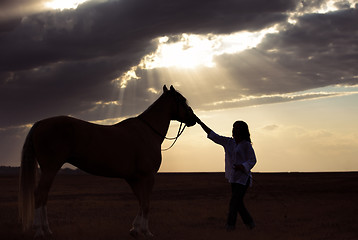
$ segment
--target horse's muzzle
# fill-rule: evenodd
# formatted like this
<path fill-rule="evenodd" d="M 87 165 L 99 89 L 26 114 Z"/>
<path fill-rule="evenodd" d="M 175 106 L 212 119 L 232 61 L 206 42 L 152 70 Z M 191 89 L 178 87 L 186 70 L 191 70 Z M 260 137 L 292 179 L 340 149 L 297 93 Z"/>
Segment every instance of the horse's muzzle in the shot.
<path fill-rule="evenodd" d="M 191 121 L 185 124 L 189 127 L 190 127 L 194 126 L 196 123 L 196 121 Z"/>

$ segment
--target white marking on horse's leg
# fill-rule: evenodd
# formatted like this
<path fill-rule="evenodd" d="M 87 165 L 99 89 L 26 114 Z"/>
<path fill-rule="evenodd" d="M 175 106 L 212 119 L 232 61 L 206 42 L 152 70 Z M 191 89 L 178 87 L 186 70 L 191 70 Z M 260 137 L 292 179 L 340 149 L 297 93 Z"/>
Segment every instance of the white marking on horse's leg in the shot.
<path fill-rule="evenodd" d="M 134 220 L 132 224 L 132 228 L 130 229 L 130 233 L 133 237 L 137 238 L 139 233 L 140 233 L 142 222 L 142 214 L 140 213 L 138 213 Z"/>
<path fill-rule="evenodd" d="M 148 219 L 144 217 L 142 217 L 141 227 L 141 231 L 146 238 L 152 238 L 154 235 L 150 232 L 149 228 Z"/>
<path fill-rule="evenodd" d="M 38 207 L 40 208 L 35 209 L 35 213 L 33 227 L 35 230 L 36 231 L 35 236 L 34 238 L 37 239 L 43 238 L 44 236 L 45 235 L 42 227 L 43 223 L 43 212 L 42 207 Z"/>
<path fill-rule="evenodd" d="M 33 226 L 36 232 L 35 233 L 35 239 L 41 239 L 45 237 L 45 236 L 49 236 L 52 235 L 52 231 L 50 230 L 47 215 L 47 210 L 46 206 L 42 206 L 36 209 L 35 208 L 35 213 Z"/>
<path fill-rule="evenodd" d="M 137 229 L 138 227 L 139 229 L 142 224 L 142 218 L 143 218 L 140 212 L 135 218 L 132 225 L 133 225 L 133 227 Z"/>

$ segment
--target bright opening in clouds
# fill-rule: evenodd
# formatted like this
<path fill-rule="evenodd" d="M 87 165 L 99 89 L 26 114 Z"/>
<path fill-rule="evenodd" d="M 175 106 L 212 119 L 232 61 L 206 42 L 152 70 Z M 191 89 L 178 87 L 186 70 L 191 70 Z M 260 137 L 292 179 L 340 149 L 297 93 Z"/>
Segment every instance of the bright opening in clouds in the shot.
<path fill-rule="evenodd" d="M 146 69 L 161 68 L 161 67 L 194 68 L 199 66 L 212 67 L 216 66 L 213 57 L 223 54 L 232 54 L 240 52 L 247 49 L 256 47 L 267 33 L 272 33 L 277 32 L 274 27 L 257 32 L 240 32 L 227 35 L 215 35 L 211 34 L 207 35 L 183 34 L 174 38 L 178 38 L 178 40 L 170 41 L 171 39 L 166 36 L 158 39 L 158 48 L 155 53 L 145 56 L 141 62 L 141 66 Z"/>
<path fill-rule="evenodd" d="M 226 35 L 218 35 L 210 34 L 206 35 L 188 34 L 183 34 L 171 38 L 167 36 L 156 39 L 155 42 L 158 42 L 158 48 L 154 53 L 144 56 L 139 65 L 132 67 L 129 71 L 125 73 L 118 79 L 122 88 L 126 86 L 128 81 L 132 79 L 139 79 L 135 72 L 138 68 L 143 69 L 169 68 L 172 67 L 182 69 L 194 69 L 197 67 L 206 67 L 211 68 L 216 66 L 214 59 L 217 56 L 224 54 L 234 54 L 257 46 L 267 34 L 278 32 L 274 26 L 273 27 L 256 32 L 239 32 Z"/>
<path fill-rule="evenodd" d="M 85 2 L 89 0 L 53 0 L 45 3 L 45 6 L 49 8 L 56 9 L 61 9 L 59 10 L 68 9 L 73 9 L 77 8 L 80 4 Z"/>
<path fill-rule="evenodd" d="M 159 42 L 157 51 L 155 53 L 145 56 L 142 61 L 141 65 L 146 69 L 151 69 L 164 67 L 166 68 L 170 67 L 187 68 L 194 68 L 200 65 L 211 67 L 213 66 L 212 59 L 212 52 L 217 42 L 209 36 L 191 35 L 187 34 L 183 34 L 180 36 L 178 36 L 179 40 L 174 42 L 169 41 L 169 37 L 162 37 L 158 39 L 158 43 Z"/>
<path fill-rule="evenodd" d="M 350 8 L 354 8 L 354 6 L 357 2 L 357 0 L 338 1 L 336 0 L 329 0 L 325 2 L 317 9 L 319 10 L 313 12 L 321 13 L 322 14 L 335 11 L 340 10 L 340 7 L 345 6 Z"/>

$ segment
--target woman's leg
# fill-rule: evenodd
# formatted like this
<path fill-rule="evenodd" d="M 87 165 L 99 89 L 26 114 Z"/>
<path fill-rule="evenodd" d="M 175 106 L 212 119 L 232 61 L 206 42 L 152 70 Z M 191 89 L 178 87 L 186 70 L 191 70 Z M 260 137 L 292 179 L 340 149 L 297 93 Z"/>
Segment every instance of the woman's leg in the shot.
<path fill-rule="evenodd" d="M 244 201 L 244 197 L 246 193 L 249 186 L 249 179 L 247 183 L 244 187 L 244 185 L 241 185 L 240 189 L 237 191 L 239 191 L 238 195 L 240 196 L 239 198 L 238 207 L 238 211 L 244 223 L 247 227 L 251 229 L 255 227 L 255 225 L 253 219 L 245 206 Z"/>
<path fill-rule="evenodd" d="M 253 220 L 250 214 L 246 208 L 243 200 L 246 192 L 248 188 L 249 184 L 245 185 L 240 184 L 236 183 L 231 183 L 232 195 L 230 202 L 227 223 L 228 230 L 229 230 L 233 229 L 236 223 L 237 215 L 238 211 L 243 221 L 249 228 L 253 228 L 255 225 Z"/>
<path fill-rule="evenodd" d="M 239 206 L 238 204 L 240 200 L 239 190 L 238 189 L 240 184 L 235 183 L 231 183 L 231 189 L 232 193 L 229 205 L 229 210 L 227 220 L 227 226 L 228 230 L 230 230 L 234 228 L 236 224 L 238 209 L 239 211 Z"/>

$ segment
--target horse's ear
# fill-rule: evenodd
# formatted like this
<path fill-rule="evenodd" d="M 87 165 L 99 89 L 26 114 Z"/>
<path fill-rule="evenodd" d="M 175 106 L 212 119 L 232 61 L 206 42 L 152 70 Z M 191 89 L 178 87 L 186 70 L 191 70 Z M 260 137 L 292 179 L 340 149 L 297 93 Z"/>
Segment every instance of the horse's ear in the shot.
<path fill-rule="evenodd" d="M 167 88 L 165 84 L 163 87 L 163 91 L 166 92 L 169 90 Z"/>
<path fill-rule="evenodd" d="M 171 85 L 170 88 L 171 91 L 175 91 L 174 87 Z"/>

